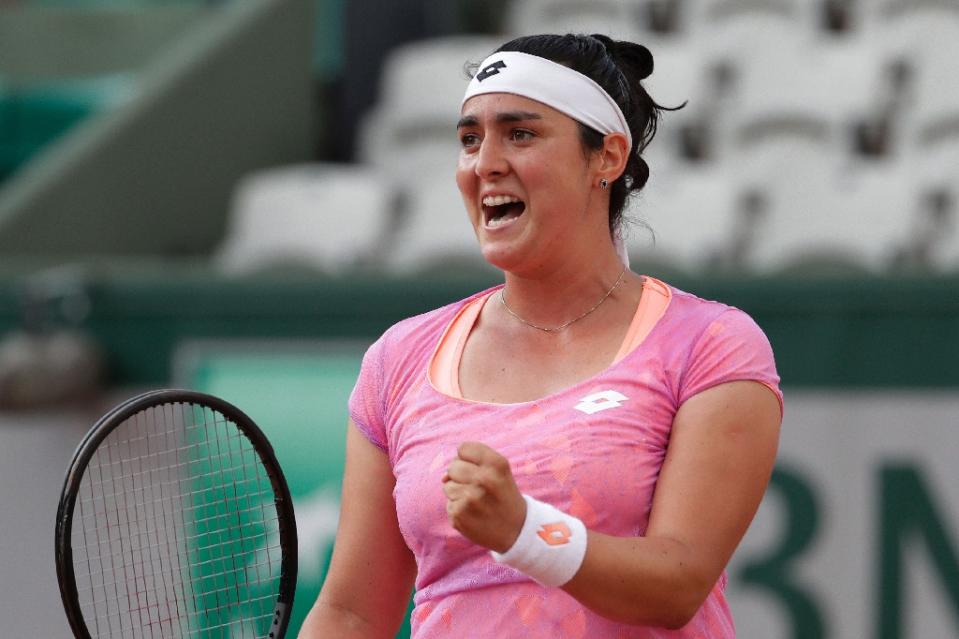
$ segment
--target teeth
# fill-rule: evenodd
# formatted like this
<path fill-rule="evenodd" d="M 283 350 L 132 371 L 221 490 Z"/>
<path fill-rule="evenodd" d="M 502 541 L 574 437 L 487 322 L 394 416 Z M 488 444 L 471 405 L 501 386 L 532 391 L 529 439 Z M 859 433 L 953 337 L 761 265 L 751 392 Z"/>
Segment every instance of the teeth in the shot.
<path fill-rule="evenodd" d="M 487 196 L 483 198 L 482 203 L 486 206 L 499 206 L 510 203 L 517 203 L 521 201 L 520 199 L 509 195 L 496 195 L 494 196 Z"/>

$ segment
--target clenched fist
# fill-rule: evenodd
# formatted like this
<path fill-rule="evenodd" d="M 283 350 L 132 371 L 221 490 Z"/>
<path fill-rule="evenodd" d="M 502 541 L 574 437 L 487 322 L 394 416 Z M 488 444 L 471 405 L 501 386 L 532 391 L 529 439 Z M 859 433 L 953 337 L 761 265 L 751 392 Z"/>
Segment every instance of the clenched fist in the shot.
<path fill-rule="evenodd" d="M 458 455 L 450 464 L 442 480 L 444 493 L 447 499 L 447 513 L 452 526 L 467 538 L 477 544 L 501 553 L 506 552 L 513 544 L 521 531 L 526 515 L 526 504 L 514 480 L 507 459 L 485 444 L 474 442 L 465 442 L 458 447 Z"/>

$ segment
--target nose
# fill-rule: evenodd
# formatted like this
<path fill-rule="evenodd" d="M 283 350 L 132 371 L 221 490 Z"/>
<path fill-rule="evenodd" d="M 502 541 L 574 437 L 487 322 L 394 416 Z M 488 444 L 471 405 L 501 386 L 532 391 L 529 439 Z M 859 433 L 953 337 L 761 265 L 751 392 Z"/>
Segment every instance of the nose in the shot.
<path fill-rule="evenodd" d="M 476 175 L 482 178 L 498 177 L 504 175 L 509 172 L 509 164 L 505 154 L 502 144 L 492 136 L 487 136 L 481 143 L 476 155 L 476 162 L 474 168 Z"/>

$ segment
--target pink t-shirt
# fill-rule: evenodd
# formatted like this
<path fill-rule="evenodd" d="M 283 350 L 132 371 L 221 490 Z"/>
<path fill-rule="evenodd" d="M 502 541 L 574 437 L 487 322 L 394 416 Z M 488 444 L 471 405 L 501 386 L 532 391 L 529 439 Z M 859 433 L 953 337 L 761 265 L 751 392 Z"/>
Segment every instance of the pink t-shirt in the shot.
<path fill-rule="evenodd" d="M 362 433 L 387 454 L 396 479 L 394 495 L 401 532 L 418 565 L 412 622 L 412 638 L 509 637 L 551 637 L 603 639 L 730 638 L 736 634 L 724 594 L 724 573 L 690 623 L 680 630 L 632 626 L 611 621 L 589 610 L 559 588 L 544 588 L 518 571 L 495 562 L 486 550 L 463 537 L 448 522 L 441 479 L 459 444 L 466 440 L 481 441 L 506 456 L 521 491 L 580 518 L 589 529 L 617 536 L 642 536 L 646 530 L 656 483 L 664 459 L 674 416 L 684 400 L 719 383 L 751 379 L 769 386 L 782 402 L 772 351 L 766 337 L 750 317 L 738 309 L 701 299 L 647 277 L 642 299 L 665 298 L 662 303 L 641 303 L 621 353 L 606 370 L 566 389 L 534 401 L 511 404 L 490 404 L 461 398 L 455 376 L 463 316 L 497 289 L 397 323 L 369 348 L 349 404 L 350 415 Z M 449 378 L 432 379 L 447 370 Z"/>

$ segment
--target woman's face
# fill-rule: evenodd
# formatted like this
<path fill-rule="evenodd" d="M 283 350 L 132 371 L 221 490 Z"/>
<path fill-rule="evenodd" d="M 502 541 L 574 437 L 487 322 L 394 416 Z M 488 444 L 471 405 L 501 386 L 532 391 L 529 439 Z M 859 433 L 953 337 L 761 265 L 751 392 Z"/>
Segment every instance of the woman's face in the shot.
<path fill-rule="evenodd" d="M 539 102 L 513 94 L 496 93 L 474 96 L 464 105 L 458 131 L 462 146 L 457 167 L 457 182 L 485 259 L 501 269 L 518 272 L 539 268 L 551 259 L 592 236 L 587 229 L 596 224 L 606 233 L 608 213 L 590 205 L 593 177 L 590 163 L 581 143 L 578 124 L 568 116 Z"/>

